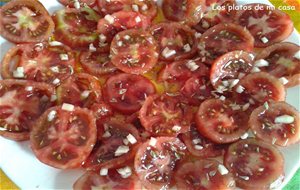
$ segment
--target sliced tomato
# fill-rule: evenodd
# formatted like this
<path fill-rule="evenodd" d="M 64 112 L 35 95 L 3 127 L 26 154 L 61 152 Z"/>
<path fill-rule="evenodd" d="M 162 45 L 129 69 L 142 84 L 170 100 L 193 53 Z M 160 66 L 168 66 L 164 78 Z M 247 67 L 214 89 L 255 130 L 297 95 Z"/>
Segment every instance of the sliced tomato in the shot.
<path fill-rule="evenodd" d="M 103 92 L 104 96 L 103 96 L 106 101 L 116 110 L 126 114 L 134 113 L 140 109 L 146 97 L 155 93 L 156 91 L 155 87 L 150 80 L 142 76 L 122 73 L 110 77 L 106 82 Z"/>
<path fill-rule="evenodd" d="M 266 47 L 275 43 L 280 42 L 287 38 L 291 34 L 293 30 L 293 23 L 288 15 L 282 11 L 268 5 L 264 4 L 254 3 L 256 4 L 248 4 L 243 6 L 243 11 L 239 12 L 237 20 L 239 24 L 247 28 L 254 37 L 255 41 L 255 47 Z"/>
<path fill-rule="evenodd" d="M 264 67 L 260 67 L 260 70 L 267 72 L 279 78 L 281 77 L 285 77 L 288 81 L 287 85 L 285 86 L 290 87 L 295 86 L 300 84 L 300 61 L 299 56 L 297 59 L 297 52 L 299 55 L 300 47 L 296 44 L 295 44 L 287 42 L 281 42 L 283 43 L 278 43 L 265 48 L 257 55 L 255 59 L 258 61 L 259 60 L 263 59 L 267 61 L 268 63 L 269 64 Z"/>
<path fill-rule="evenodd" d="M 92 190 L 96 188 L 100 190 L 106 190 L 104 189 L 115 190 L 133 190 L 142 189 L 142 185 L 139 181 L 137 176 L 134 174 L 128 177 L 124 178 L 115 170 L 109 170 L 107 175 L 103 176 L 102 176 L 98 173 L 94 171 L 89 171 L 87 172 L 78 179 L 77 180 L 73 185 L 73 189 L 76 190 Z M 130 171 L 132 170 L 130 167 Z"/>
<path fill-rule="evenodd" d="M 233 175 L 236 181 L 238 187 L 248 189 L 276 189 L 280 185 L 283 180 L 284 176 L 283 170 L 284 160 L 282 155 L 276 147 L 262 141 L 251 138 L 250 139 L 242 140 L 230 145 L 225 155 L 224 164 Z"/>
<path fill-rule="evenodd" d="M 228 53 L 227 53 L 219 57 L 215 60 L 213 62 L 210 75 L 210 79 L 212 84 L 216 89 L 221 87 L 222 86 L 223 88 L 230 89 L 234 86 L 235 82 L 237 81 L 246 75 L 250 73 L 254 65 L 254 55 L 251 53 L 243 51 L 233 51 Z"/>
<path fill-rule="evenodd" d="M 51 18 L 48 12 L 45 8 L 39 1 L 31 0 L 11 0 L 1 7 L 0 12 L 1 17 L 0 18 L 0 33 L 3 37 L 12 42 L 17 43 L 34 42 L 38 42 L 42 41 L 46 39 L 51 35 L 54 30 L 54 23 Z"/>
<path fill-rule="evenodd" d="M 81 52 L 80 57 L 80 62 L 82 66 L 88 73 L 96 76 L 101 75 L 108 74 L 112 73 L 118 69 L 111 63 L 108 53 L 101 53 L 97 52 L 85 51 L 86 52 Z"/>
<path fill-rule="evenodd" d="M 149 96 L 147 98 L 139 112 L 139 117 L 144 128 L 152 134 L 156 136 L 176 136 L 180 133 L 188 132 L 193 116 L 192 111 L 190 107 L 182 102 L 180 97 L 173 96 L 169 96 L 165 94 L 161 96 L 157 95 Z"/>
<path fill-rule="evenodd" d="M 181 94 L 185 97 L 187 102 L 192 105 L 194 106 L 198 106 L 205 100 L 213 97 L 213 93 L 214 89 L 210 82 L 209 78 L 204 76 L 200 77 L 192 77 L 185 81 L 185 82 L 183 86 L 180 90 Z"/>
<path fill-rule="evenodd" d="M 285 100 L 286 92 L 284 87 L 282 83 L 275 77 L 267 73 L 263 72 L 260 72 L 256 73 L 252 73 L 246 76 L 242 79 L 239 82 L 234 88 L 233 90 L 235 99 L 241 104 L 245 104 L 249 103 L 253 106 L 257 106 L 261 105 L 266 102 L 271 101 L 283 101 Z"/>
<path fill-rule="evenodd" d="M 136 128 L 131 124 L 118 121 L 111 120 L 103 123 L 100 127 L 104 127 L 104 132 L 102 138 L 95 147 L 93 151 L 86 161 L 85 161 L 83 166 L 88 169 L 98 170 L 101 168 L 117 168 L 122 166 L 129 160 L 134 158 L 136 152 L 139 145 L 140 139 L 139 134 Z"/>
<path fill-rule="evenodd" d="M 224 145 L 219 145 L 212 142 L 208 139 L 202 136 L 197 129 L 195 125 L 192 125 L 191 129 L 187 132 L 182 135 L 182 139 L 187 148 L 187 149 L 192 155 L 203 158 L 215 157 L 220 156 L 224 153 L 225 147 Z"/>
<path fill-rule="evenodd" d="M 176 168 L 176 163 L 184 157 L 186 148 L 184 144 L 177 138 L 171 137 L 160 137 L 158 138 L 153 138 L 147 141 L 140 146 L 135 157 L 134 166 L 135 166 L 135 170 L 137 174 L 143 185 L 148 189 L 169 189 L 173 177 L 175 166 Z"/>
<path fill-rule="evenodd" d="M 3 78 L 12 78 L 34 80 L 34 81 L 50 83 L 54 85 L 59 85 L 61 81 L 73 74 L 73 70 L 75 63 L 74 55 L 68 47 L 63 45 L 57 46 L 51 46 L 47 43 L 38 43 L 36 44 L 28 44 L 18 45 L 11 48 L 6 54 L 3 59 L 1 66 L 1 74 Z"/>
<path fill-rule="evenodd" d="M 247 112 L 243 112 L 241 107 L 235 108 L 236 104 L 230 101 L 224 101 L 217 99 L 208 99 L 201 104 L 195 118 L 198 130 L 201 134 L 212 141 L 216 143 L 228 143 L 233 142 L 237 140 L 244 134 L 245 134 L 248 129 L 248 125 L 244 124 L 248 122 L 249 116 Z"/>
<path fill-rule="evenodd" d="M 172 22 L 170 23 L 160 23 L 155 25 L 151 27 L 151 33 L 159 44 L 160 50 L 159 59 L 165 61 L 169 61 L 180 60 L 189 58 L 193 57 L 196 53 L 196 43 L 195 33 L 192 29 L 185 25 L 183 25 L 179 23 Z"/>
<path fill-rule="evenodd" d="M 102 95 L 100 83 L 94 76 L 84 73 L 78 73 L 80 74 L 75 74 L 64 81 L 57 89 L 57 101 L 59 104 L 68 103 L 77 106 L 89 108 L 95 103 L 99 103 L 102 99 Z"/>
<path fill-rule="evenodd" d="M 175 21 L 178 22 L 180 21 L 184 23 L 184 24 L 193 25 L 197 24 L 201 19 L 206 8 L 205 6 L 205 2 L 202 0 L 164 0 L 162 4 L 162 8 L 164 16 L 169 20 Z"/>
<path fill-rule="evenodd" d="M 90 44 L 97 40 L 98 36 L 96 32 L 97 26 L 98 21 L 101 17 L 96 11 L 86 6 L 79 9 L 71 8 L 67 8 L 60 10 L 56 11 L 52 17 L 55 23 L 55 40 L 61 41 L 69 46 L 74 49 L 88 49 Z"/>
<path fill-rule="evenodd" d="M 174 176 L 174 180 L 176 181 L 176 186 L 178 189 L 191 190 L 199 189 L 204 190 L 210 190 L 214 189 L 225 190 L 233 189 L 235 186 L 235 182 L 232 174 L 227 172 L 223 173 L 224 172 L 218 168 L 223 167 L 221 168 L 225 167 L 220 163 L 218 161 L 206 159 L 196 159 L 193 161 L 188 161 L 181 163 L 178 167 Z"/>
<path fill-rule="evenodd" d="M 295 108 L 284 102 L 276 102 L 266 105 L 260 106 L 253 111 L 250 117 L 249 124 L 255 136 L 264 141 L 281 146 L 287 146 L 295 143 L 299 141 L 300 137 L 299 133 L 300 133 L 299 127 L 300 114 Z"/>
<path fill-rule="evenodd" d="M 96 125 L 95 118 L 89 110 L 77 107 L 73 107 L 69 106 L 74 109 L 65 109 L 64 106 L 58 107 L 53 107 L 44 112 L 42 116 L 36 122 L 30 134 L 30 141 L 33 152 L 40 161 L 50 166 L 61 169 L 76 168 L 81 166 L 82 162 L 84 162 L 91 152 L 96 140 Z"/>
<path fill-rule="evenodd" d="M 111 44 L 110 51 L 111 61 L 116 67 L 124 72 L 134 74 L 140 74 L 145 73 L 152 69 L 156 65 L 158 58 L 158 50 L 157 44 L 154 38 L 148 32 L 136 29 L 126 30 L 121 32 L 116 35 Z"/>
<path fill-rule="evenodd" d="M 0 80 L 0 135 L 16 141 L 29 140 L 29 132 L 33 124 L 44 111 L 55 104 L 49 100 L 51 100 L 51 96 L 55 94 L 55 90 L 52 86 L 45 83 L 39 83 L 30 81 L 20 80 L 7 79 L 5 80 Z"/>
<path fill-rule="evenodd" d="M 58 0 L 60 3 L 67 7 L 74 8 L 78 8 L 79 5 L 79 7 L 82 6 L 82 7 L 85 6 L 94 7 L 96 4 L 96 0 Z"/>
<path fill-rule="evenodd" d="M 200 22 L 196 23 L 198 24 L 192 27 L 196 29 L 196 30 L 202 33 L 203 33 L 208 29 L 222 22 L 227 22 L 229 23 L 234 21 L 236 16 L 237 11 L 232 8 L 232 7 L 236 6 L 236 2 L 233 0 L 206 0 L 205 3 L 206 8 L 202 18 L 201 18 Z"/>
<path fill-rule="evenodd" d="M 109 52 L 111 44 L 112 41 L 116 34 L 122 31 L 129 29 L 145 29 L 149 27 L 151 23 L 150 19 L 143 15 L 137 12 L 129 11 L 120 11 L 110 15 L 108 15 L 102 19 L 99 20 L 97 30 L 99 34 L 99 36 L 98 41 L 94 42 L 95 47 L 99 47 L 99 51 L 104 52 Z M 127 37 L 125 38 L 129 40 Z M 119 40 L 121 39 L 116 39 Z"/>
<path fill-rule="evenodd" d="M 242 27 L 238 25 L 231 23 L 223 23 L 214 26 L 206 31 L 200 38 L 198 44 L 198 48 L 200 59 L 203 62 L 207 64 L 211 64 L 216 58 L 228 52 L 236 50 L 242 50 L 252 52 L 254 45 L 254 40 L 250 32 Z"/>

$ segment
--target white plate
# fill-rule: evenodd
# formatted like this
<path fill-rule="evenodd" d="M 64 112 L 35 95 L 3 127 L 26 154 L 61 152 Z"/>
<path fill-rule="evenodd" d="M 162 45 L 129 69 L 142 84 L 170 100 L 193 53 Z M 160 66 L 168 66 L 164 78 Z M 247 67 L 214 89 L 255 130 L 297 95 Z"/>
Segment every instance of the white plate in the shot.
<path fill-rule="evenodd" d="M 73 184 L 77 178 L 81 176 L 84 170 L 58 170 L 48 166 L 38 161 L 31 150 L 28 142 L 19 143 L 0 137 L 0 167 L 7 175 L 14 182 L 22 189 L 71 189 Z M 282 186 L 286 185 L 300 166 L 300 145 L 296 144 L 287 148 L 281 149 L 285 159 L 285 173 L 286 177 Z M 300 87 L 295 87 L 288 90 L 287 97 L 287 102 L 300 110 Z M 62 7 L 56 0 L 40 0 L 51 14 Z M 0 60 L 5 53 L 12 45 L 12 44 L 0 37 Z M 300 40 L 299 35 L 295 30 L 290 37 L 286 41 L 294 42 L 300 45 Z M 255 2 L 270 4 L 267 0 L 245 0 L 241 1 L 236 1 L 240 4 Z"/>

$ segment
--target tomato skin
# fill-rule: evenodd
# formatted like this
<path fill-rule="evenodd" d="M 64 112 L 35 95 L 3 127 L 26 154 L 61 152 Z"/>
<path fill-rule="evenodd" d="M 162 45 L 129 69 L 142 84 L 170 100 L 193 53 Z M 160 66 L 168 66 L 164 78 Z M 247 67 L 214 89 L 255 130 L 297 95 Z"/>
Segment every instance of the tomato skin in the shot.
<path fill-rule="evenodd" d="M 264 142 L 253 138 L 248 139 L 239 141 L 230 145 L 225 155 L 224 159 L 224 163 L 226 167 L 234 176 L 237 186 L 244 189 L 260 189 L 264 190 L 274 188 L 278 188 L 278 185 L 283 181 L 284 175 L 284 159 L 281 152 L 274 146 L 270 144 Z"/>
<path fill-rule="evenodd" d="M 78 0 L 78 1 L 82 7 L 83 6 L 86 5 L 90 7 L 94 7 L 96 4 L 96 0 Z M 75 2 L 74 0 L 58 0 L 60 3 L 67 7 L 74 8 Z"/>
<path fill-rule="evenodd" d="M 300 77 L 299 79 L 300 71 L 300 60 L 295 58 L 294 56 L 296 52 L 300 50 L 300 47 L 296 44 L 295 44 L 288 42 L 281 42 L 267 47 L 262 50 L 257 56 L 256 54 L 256 60 L 264 59 L 269 62 L 269 66 L 260 68 L 263 71 L 273 75 L 279 78 L 284 77 L 288 79 L 288 83 L 284 85 L 287 87 L 292 87 L 297 85 L 300 84 Z"/>
<path fill-rule="evenodd" d="M 235 104 L 230 101 L 224 101 L 217 99 L 208 99 L 201 104 L 195 117 L 195 119 L 199 133 L 201 134 L 210 140 L 216 143 L 221 144 L 228 143 L 236 141 L 250 128 L 243 123 L 247 122 L 249 117 L 247 112 L 242 112 L 240 108 L 236 110 L 233 107 Z"/>
<path fill-rule="evenodd" d="M 40 118 L 36 122 L 30 134 L 30 141 L 31 147 L 37 158 L 42 162 L 50 166 L 61 169 L 77 168 L 81 166 L 82 162 L 84 162 L 91 152 L 96 141 L 96 123 L 95 118 L 91 111 L 84 108 L 74 107 L 73 111 L 68 111 L 64 110 L 60 107 L 56 106 L 46 110 Z M 51 111 L 55 111 L 56 114 L 52 120 L 49 119 L 49 115 Z"/>
<path fill-rule="evenodd" d="M 0 18 L 0 34 L 5 38 L 10 41 L 14 43 L 21 43 L 40 42 L 47 39 L 51 35 L 54 30 L 54 23 L 49 15 L 48 11 L 45 8 L 39 1 L 31 0 L 12 0 L 7 3 L 1 7 L 0 12 L 1 17 Z M 17 17 L 17 22 L 13 22 L 21 29 L 18 29 L 12 25 L 13 24 L 8 22 L 13 20 L 11 18 L 12 14 L 16 19 Z M 41 18 L 33 18 L 38 15 Z M 30 34 L 26 32 L 30 30 Z M 8 16 L 9 18 L 5 18 Z M 25 21 L 21 19 L 25 19 Z"/>
<path fill-rule="evenodd" d="M 299 141 L 300 137 L 299 133 L 300 133 L 299 127 L 295 126 L 299 126 L 300 118 L 300 114 L 295 108 L 284 102 L 273 102 L 268 104 L 268 110 L 265 105 L 259 107 L 254 110 L 251 115 L 249 121 L 249 125 L 256 137 L 263 141 L 281 146 L 288 146 L 295 143 Z M 293 117 L 294 121 L 289 124 L 275 124 L 275 118 L 283 115 L 288 115 Z"/>
<path fill-rule="evenodd" d="M 266 47 L 275 43 L 280 42 L 284 40 L 292 33 L 293 29 L 293 23 L 290 18 L 287 14 L 277 9 L 273 9 L 269 5 L 257 3 L 251 4 L 245 4 L 246 8 L 239 12 L 238 15 L 237 22 L 242 26 L 247 28 L 251 33 L 254 37 L 255 41 L 254 46 L 259 48 Z M 261 9 L 254 8 L 259 6 Z"/>
<path fill-rule="evenodd" d="M 105 101 L 116 110 L 124 114 L 129 114 L 133 113 L 137 111 L 141 108 L 142 104 L 147 96 L 155 94 L 156 90 L 155 87 L 150 80 L 140 75 L 137 75 L 122 73 L 115 75 L 110 77 L 106 82 L 103 89 L 103 96 Z"/>
<path fill-rule="evenodd" d="M 17 141 L 23 141 L 29 139 L 29 133 L 34 123 L 45 110 L 54 105 L 54 102 L 50 102 L 51 95 L 55 95 L 55 91 L 53 87 L 45 83 L 40 83 L 31 81 L 8 79 L 0 80 L 0 127 L 1 125 L 0 135 L 9 139 Z"/>
<path fill-rule="evenodd" d="M 95 32 L 97 28 L 97 23 L 101 16 L 94 10 L 88 7 L 83 7 L 79 9 L 67 8 L 56 11 L 52 17 L 52 18 L 55 23 L 55 39 L 64 43 L 69 46 L 73 49 L 78 50 L 83 50 L 88 49 L 90 44 L 97 40 L 98 34 Z"/>

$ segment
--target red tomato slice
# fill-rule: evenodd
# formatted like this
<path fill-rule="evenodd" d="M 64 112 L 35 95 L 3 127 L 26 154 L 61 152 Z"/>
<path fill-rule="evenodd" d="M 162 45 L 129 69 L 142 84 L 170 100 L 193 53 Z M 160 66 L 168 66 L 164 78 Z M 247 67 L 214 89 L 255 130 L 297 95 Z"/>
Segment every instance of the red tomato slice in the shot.
<path fill-rule="evenodd" d="M 135 29 L 126 30 L 121 32 L 116 35 L 111 44 L 110 51 L 111 61 L 116 67 L 124 72 L 134 74 L 140 74 L 145 73 L 152 69 L 156 64 L 158 59 L 157 44 L 155 40 L 150 33 L 140 30 Z"/>
<path fill-rule="evenodd" d="M 251 138 L 246 140 L 242 140 L 230 145 L 225 155 L 224 161 L 225 165 L 231 173 L 233 173 L 235 179 L 238 187 L 248 189 L 276 189 L 283 180 L 284 176 L 283 171 L 284 160 L 282 155 L 277 148 L 265 142 Z"/>
<path fill-rule="evenodd" d="M 6 79 L 7 80 L 0 80 L 0 135 L 16 141 L 29 140 L 29 132 L 32 126 L 39 116 L 48 108 L 54 104 L 51 101 L 51 96 L 55 94 L 55 90 L 52 86 L 45 83 L 39 83 L 30 81 Z"/>
<path fill-rule="evenodd" d="M 113 72 L 117 70 L 117 69 L 111 62 L 108 53 L 101 53 L 97 52 L 85 51 L 86 52 L 81 52 L 80 57 L 79 57 L 81 65 L 88 73 L 96 76 L 113 73 Z"/>
<path fill-rule="evenodd" d="M 182 139 L 186 146 L 187 146 L 187 150 L 193 155 L 199 157 L 205 158 L 221 156 L 223 154 L 225 147 L 226 146 L 222 145 L 215 144 L 208 139 L 202 136 L 198 131 L 195 125 L 192 125 L 191 129 L 190 131 L 185 133 L 182 135 Z"/>
<path fill-rule="evenodd" d="M 238 23 L 243 26 L 247 28 L 253 36 L 255 40 L 254 47 L 266 47 L 275 43 L 280 42 L 287 38 L 291 34 L 293 30 L 293 23 L 290 18 L 287 14 L 268 5 L 256 3 L 257 4 L 249 4 L 245 5 L 244 9 L 238 15 Z"/>
<path fill-rule="evenodd" d="M 89 108 L 95 103 L 99 103 L 102 99 L 101 87 L 99 82 L 94 76 L 84 73 L 81 73 L 73 75 L 64 81 L 57 89 L 57 96 L 58 100 L 56 101 L 60 104 L 67 103 L 77 106 Z"/>
<path fill-rule="evenodd" d="M 194 25 L 198 23 L 201 19 L 206 8 L 205 6 L 205 2 L 202 0 L 164 0 L 162 3 L 162 8 L 164 16 L 169 20 L 175 21 L 178 22 L 180 21 L 186 24 L 190 25 Z"/>
<path fill-rule="evenodd" d="M 95 147 L 91 154 L 85 162 L 83 166 L 88 169 L 98 170 L 101 168 L 117 168 L 122 166 L 131 159 L 133 159 L 139 145 L 140 139 L 139 134 L 136 128 L 132 125 L 128 123 L 124 123 L 119 121 L 110 121 L 102 123 L 102 127 L 104 128 L 104 132 L 101 140 Z"/>
<path fill-rule="evenodd" d="M 99 34 L 99 38 L 94 45 L 97 47 L 99 46 L 99 51 L 104 52 L 109 52 L 111 44 L 112 41 L 116 34 L 122 31 L 129 29 L 146 29 L 150 26 L 151 22 L 150 19 L 143 15 L 137 12 L 129 11 L 121 11 L 114 13 L 115 14 L 105 16 L 104 18 L 99 20 L 97 30 Z M 128 39 L 127 36 L 126 39 Z"/>
<path fill-rule="evenodd" d="M 248 30 L 238 25 L 229 23 L 215 25 L 215 26 L 209 29 L 203 34 L 199 40 L 198 45 L 199 55 L 201 61 L 207 64 L 211 64 L 216 58 L 228 52 L 236 50 L 242 50 L 251 52 L 253 50 L 254 40 L 252 36 Z"/>
<path fill-rule="evenodd" d="M 216 89 L 221 87 L 222 85 L 222 88 L 230 89 L 234 86 L 235 82 L 236 81 L 237 81 L 246 75 L 250 73 L 254 65 L 254 55 L 251 53 L 243 51 L 233 51 L 228 53 L 227 53 L 219 57 L 213 62 L 210 75 L 210 79 L 212 84 Z"/>
<path fill-rule="evenodd" d="M 216 99 L 208 99 L 201 104 L 195 118 L 198 130 L 201 134 L 212 141 L 216 143 L 228 143 L 233 142 L 237 140 L 248 130 L 248 126 L 244 123 L 247 123 L 249 116 L 247 112 L 243 112 L 241 107 L 236 108 L 236 104 L 229 101 L 223 101 Z"/>
<path fill-rule="evenodd" d="M 44 6 L 38 1 L 32 0 L 12 0 L 7 3 L 1 7 L 0 12 L 1 17 L 0 18 L 0 33 L 3 37 L 12 42 L 17 43 L 34 42 L 38 42 L 42 41 L 46 39 L 51 35 L 54 30 L 54 24 L 52 20 Z"/>
<path fill-rule="evenodd" d="M 260 70 L 267 72 L 279 78 L 283 77 L 287 78 L 288 82 L 286 85 L 288 87 L 296 86 L 296 85 L 300 84 L 300 61 L 299 57 L 297 58 L 296 59 L 297 52 L 299 55 L 300 47 L 296 44 L 295 44 L 287 42 L 281 42 L 283 43 L 278 43 L 265 48 L 256 56 L 256 60 L 260 60 L 262 59 L 266 60 L 269 64 L 269 65 L 264 67 L 260 67 Z"/>
<path fill-rule="evenodd" d="M 83 108 L 68 106 L 69 109 L 65 109 L 64 105 L 61 107 L 53 107 L 44 112 L 42 116 L 37 121 L 31 131 L 30 138 L 31 147 L 37 158 L 42 162 L 53 167 L 62 169 L 75 168 L 80 167 L 83 161 L 84 162 L 91 152 L 96 140 L 96 127 L 95 118 L 89 110 Z"/>
<path fill-rule="evenodd" d="M 96 4 L 96 0 L 58 0 L 60 3 L 67 7 L 73 8 L 76 7 L 74 8 L 82 7 L 86 6 L 86 5 L 90 7 L 94 7 Z"/>
<path fill-rule="evenodd" d="M 252 113 L 250 117 L 249 124 L 255 136 L 264 141 L 281 146 L 287 146 L 295 143 L 299 141 L 300 137 L 299 132 L 300 134 L 299 126 L 300 114 L 295 108 L 284 102 L 275 102 L 267 105 L 261 106 L 255 109 Z"/>
<path fill-rule="evenodd" d="M 183 133 L 188 131 L 190 127 L 191 121 L 193 118 L 192 109 L 189 107 L 180 100 L 180 97 L 172 97 L 165 94 L 161 96 L 155 95 L 147 97 L 145 102 L 139 112 L 139 117 L 144 128 L 151 133 L 156 136 L 176 136 L 180 133 Z"/>
<path fill-rule="evenodd" d="M 173 177 L 174 169 L 178 161 L 182 159 L 185 154 L 185 150 L 186 148 L 184 144 L 177 138 L 171 137 L 161 137 L 157 138 L 153 138 L 147 141 L 140 146 L 135 157 L 134 166 L 135 166 L 135 170 L 137 174 L 143 185 L 148 189 L 169 189 L 171 181 Z"/>
<path fill-rule="evenodd" d="M 69 46 L 74 49 L 87 49 L 91 43 L 98 39 L 98 34 L 96 33 L 97 25 L 98 21 L 101 17 L 96 11 L 86 6 L 79 9 L 70 8 L 66 8 L 61 10 L 56 11 L 52 17 L 55 23 L 55 36 L 56 40 L 61 41 Z"/>
<path fill-rule="evenodd" d="M 233 89 L 235 98 L 239 103 L 244 104 L 249 103 L 253 106 L 258 106 L 268 101 L 283 101 L 285 100 L 286 92 L 284 87 L 282 83 L 275 77 L 267 73 L 263 72 L 259 72 L 257 73 L 252 73 L 246 76 L 242 79 L 239 82 Z"/>
<path fill-rule="evenodd" d="M 157 10 L 158 8 L 156 4 L 157 3 L 152 0 L 113 0 L 109 1 L 105 0 L 97 0 L 99 10 L 105 15 L 110 14 L 112 14 L 121 11 L 133 11 L 138 12 L 152 19 L 157 15 Z"/>
<path fill-rule="evenodd" d="M 227 190 L 234 189 L 235 185 L 235 182 L 231 173 L 225 173 L 219 168 L 224 167 L 220 162 L 213 160 L 197 159 L 193 161 L 188 161 L 181 163 L 178 167 L 176 172 L 174 176 L 174 180 L 176 181 L 176 186 L 178 189 L 191 190 L 199 189 L 200 190 L 214 190 L 212 189 Z"/>
<path fill-rule="evenodd" d="M 198 31 L 202 33 L 203 33 L 208 29 L 222 22 L 229 22 L 229 23 L 234 21 L 236 16 L 236 10 L 232 10 L 232 6 L 236 6 L 236 2 L 233 0 L 207 0 L 205 1 L 206 5 L 206 8 L 202 18 L 201 19 L 199 23 L 192 28 L 194 28 Z"/>
<path fill-rule="evenodd" d="M 134 113 L 140 109 L 146 97 L 150 95 L 155 94 L 156 90 L 155 87 L 150 80 L 142 76 L 122 73 L 110 77 L 106 82 L 103 92 L 104 96 L 103 96 L 106 101 L 116 110 L 126 114 Z"/>
<path fill-rule="evenodd" d="M 142 189 L 142 185 L 139 181 L 137 175 L 133 174 L 129 177 L 124 179 L 116 172 L 118 171 L 114 171 L 108 170 L 108 175 L 104 176 L 98 175 L 100 174 L 94 171 L 89 171 L 87 172 L 83 175 L 74 183 L 73 188 L 75 190 L 92 190 L 96 188 L 100 190 L 106 190 L 104 189 L 115 190 L 135 190 Z"/>
<path fill-rule="evenodd" d="M 159 59 L 165 61 L 169 61 L 180 60 L 189 58 L 193 57 L 196 53 L 196 42 L 195 33 L 192 29 L 185 25 L 183 25 L 179 23 L 172 22 L 170 23 L 160 23 L 155 25 L 151 27 L 151 34 L 153 35 L 157 42 L 159 42 L 160 52 Z"/>
<path fill-rule="evenodd" d="M 3 78 L 12 78 L 34 80 L 34 81 L 50 83 L 54 85 L 59 85 L 59 83 L 68 77 L 73 73 L 73 68 L 75 64 L 74 56 L 70 49 L 66 46 L 52 46 L 47 43 L 38 43 L 36 44 L 28 44 L 18 45 L 11 48 L 4 57 L 2 62 L 1 69 L 1 74 Z"/>

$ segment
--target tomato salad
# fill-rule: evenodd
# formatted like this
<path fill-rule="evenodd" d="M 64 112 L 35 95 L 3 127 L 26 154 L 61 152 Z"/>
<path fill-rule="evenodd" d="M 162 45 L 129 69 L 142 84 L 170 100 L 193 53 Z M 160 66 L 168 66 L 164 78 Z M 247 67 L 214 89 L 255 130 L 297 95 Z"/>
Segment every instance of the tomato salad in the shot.
<path fill-rule="evenodd" d="M 5 54 L 1 64 L 0 99 L 0 136 L 17 141 L 29 140 L 34 155 L 43 163 L 59 169 L 81 168 L 87 172 L 72 185 L 75 190 L 86 189 L 188 189 L 270 189 L 278 187 L 284 179 L 284 159 L 277 146 L 285 147 L 300 142 L 300 112 L 285 102 L 286 89 L 300 84 L 300 47 L 296 44 L 283 42 L 292 32 L 293 24 L 288 15 L 276 9 L 271 9 L 265 4 L 247 4 L 247 9 L 231 11 L 227 8 L 237 3 L 233 0 L 164 0 L 160 9 L 155 0 L 59 0 L 65 7 L 50 15 L 41 3 L 35 0 L 12 0 L 0 8 L 0 35 L 16 45 Z M 225 6 L 223 10 L 216 10 L 215 6 Z M 260 6 L 261 10 L 254 10 L 254 6 Z"/>

